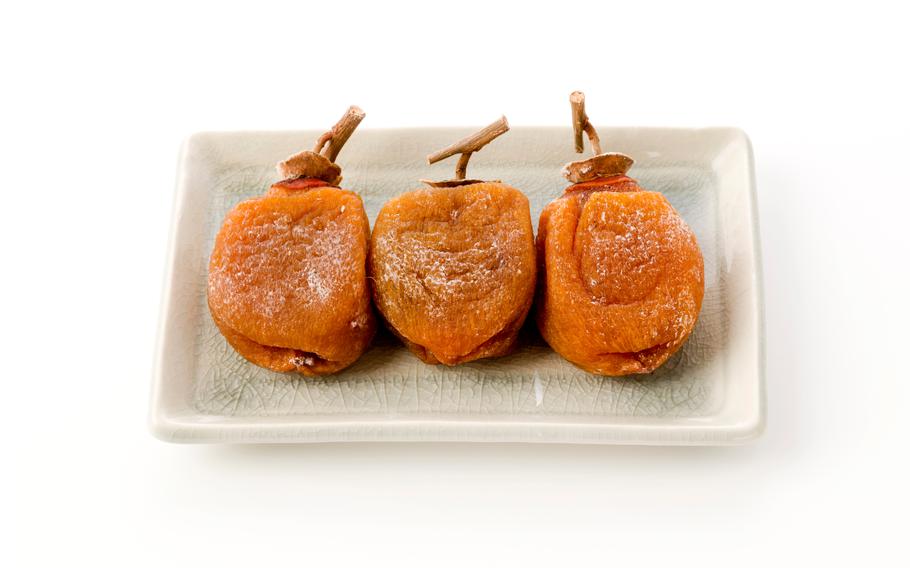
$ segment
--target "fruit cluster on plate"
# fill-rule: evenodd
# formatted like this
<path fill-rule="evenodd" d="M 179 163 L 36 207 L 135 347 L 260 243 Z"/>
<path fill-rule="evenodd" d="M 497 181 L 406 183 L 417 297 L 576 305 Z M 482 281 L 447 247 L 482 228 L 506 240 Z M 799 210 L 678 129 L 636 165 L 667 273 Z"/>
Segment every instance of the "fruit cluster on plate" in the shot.
<path fill-rule="evenodd" d="M 251 363 L 276 371 L 318 375 L 332 374 L 354 363 L 369 347 L 380 319 L 416 356 L 427 363 L 455 365 L 483 358 L 504 356 L 514 349 L 520 329 L 533 307 L 540 334 L 559 355 L 588 372 L 612 376 L 649 373 L 661 365 L 684 344 L 696 324 L 704 293 L 704 262 L 693 232 L 662 194 L 645 190 L 627 174 L 634 160 L 620 153 L 602 153 L 597 133 L 586 115 L 582 93 L 571 93 L 576 152 L 583 152 L 586 133 L 595 156 L 566 165 L 562 173 L 572 183 L 542 211 L 535 240 L 527 196 L 501 181 L 466 179 L 470 155 L 509 130 L 504 117 L 473 135 L 427 157 L 430 163 L 460 154 L 454 179 L 423 182 L 428 186 L 404 193 L 384 204 L 372 229 L 358 193 L 340 188 L 342 175 L 334 159 L 365 115 L 356 106 L 317 141 L 313 150 L 300 152 L 277 165 L 282 178 L 262 195 L 237 204 L 227 215 L 216 238 L 209 265 L 208 302 L 213 319 L 230 345 Z"/>

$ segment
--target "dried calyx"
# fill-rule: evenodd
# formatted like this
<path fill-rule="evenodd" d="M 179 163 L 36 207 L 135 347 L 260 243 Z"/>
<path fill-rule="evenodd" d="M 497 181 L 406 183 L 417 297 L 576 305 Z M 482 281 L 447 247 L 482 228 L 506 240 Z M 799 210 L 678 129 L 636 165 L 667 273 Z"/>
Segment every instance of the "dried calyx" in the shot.
<path fill-rule="evenodd" d="M 484 180 L 466 179 L 467 166 L 471 156 L 474 152 L 478 151 L 494 139 L 508 131 L 509 127 L 506 117 L 502 115 L 500 119 L 471 135 L 451 145 L 428 156 L 427 160 L 430 165 L 457 154 L 461 154 L 455 170 L 455 178 L 441 181 L 420 180 L 432 187 L 443 188 L 448 188 L 480 183 Z"/>
<path fill-rule="evenodd" d="M 351 106 L 340 120 L 328 131 L 318 139 L 313 150 L 300 152 L 291 156 L 277 165 L 278 172 L 285 181 L 298 178 L 314 178 L 324 181 L 330 185 L 338 185 L 341 181 L 341 168 L 334 162 L 341 149 L 365 116 L 363 110 L 356 106 Z"/>
<path fill-rule="evenodd" d="M 634 162 L 629 156 L 619 153 L 601 153 L 600 140 L 585 111 L 585 98 L 583 92 L 575 91 L 570 96 L 574 131 L 575 151 L 581 154 L 584 150 L 584 136 L 587 135 L 591 143 L 594 157 L 569 163 L 564 166 L 562 173 L 568 180 L 574 183 L 579 183 L 601 178 L 619 175 L 625 175 Z"/>

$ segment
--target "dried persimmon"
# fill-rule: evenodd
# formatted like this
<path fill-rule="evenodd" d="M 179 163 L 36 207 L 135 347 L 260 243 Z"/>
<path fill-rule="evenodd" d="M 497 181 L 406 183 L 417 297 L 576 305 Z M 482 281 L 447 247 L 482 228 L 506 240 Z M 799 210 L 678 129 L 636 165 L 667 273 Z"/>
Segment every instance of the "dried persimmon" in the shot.
<path fill-rule="evenodd" d="M 633 161 L 622 153 L 601 154 L 597 135 L 584 113 L 583 96 L 573 92 L 577 150 L 582 132 L 589 133 L 596 157 L 567 165 L 563 172 L 574 184 L 542 211 L 537 238 L 540 273 L 536 317 L 541 334 L 554 350 L 577 366 L 594 373 L 613 376 L 652 372 L 677 351 L 691 334 L 699 314 L 704 293 L 704 270 L 702 256 L 694 233 L 661 193 L 643 190 L 635 180 L 625 175 Z"/>
<path fill-rule="evenodd" d="M 209 266 L 208 303 L 213 319 L 230 345 L 251 363 L 276 371 L 294 371 L 307 375 L 322 375 L 336 372 L 354 363 L 370 344 L 376 328 L 365 271 L 369 244 L 369 222 L 358 194 L 339 188 L 341 169 L 333 162 L 340 148 L 363 117 L 361 110 L 353 106 L 341 121 L 318 142 L 315 151 L 300 152 L 278 165 L 284 180 L 272 185 L 265 195 L 238 203 L 227 215 L 216 239 Z"/>
<path fill-rule="evenodd" d="M 373 279 L 375 304 L 391 329 L 423 362 L 453 365 L 478 359 L 505 355 L 515 347 L 519 330 L 529 311 L 534 295 L 536 272 L 535 251 L 528 199 L 520 191 L 503 183 L 464 179 L 468 159 L 463 157 L 456 171 L 456 179 L 439 182 L 427 182 L 431 187 L 408 192 L 389 201 L 382 209 L 375 223 L 371 245 L 370 274 Z M 480 132 L 429 158 L 431 163 L 455 154 L 469 155 L 509 128 L 504 118 Z"/>

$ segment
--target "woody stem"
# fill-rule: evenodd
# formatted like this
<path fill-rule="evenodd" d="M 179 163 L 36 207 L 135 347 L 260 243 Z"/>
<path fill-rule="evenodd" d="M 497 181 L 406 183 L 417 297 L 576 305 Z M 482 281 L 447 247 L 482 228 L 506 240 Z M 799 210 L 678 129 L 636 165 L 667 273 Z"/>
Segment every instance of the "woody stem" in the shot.
<path fill-rule="evenodd" d="M 586 133 L 592 145 L 593 154 L 596 156 L 601 154 L 601 149 L 600 140 L 595 128 L 590 122 L 585 110 L 585 96 L 581 91 L 576 91 L 570 94 L 570 102 L 572 110 L 572 119 L 574 134 L 575 151 L 581 154 L 584 150 L 584 141 L 583 137 Z"/>
<path fill-rule="evenodd" d="M 472 153 L 478 151 L 491 141 L 509 130 L 507 118 L 503 115 L 500 119 L 469 136 L 447 147 L 432 154 L 427 157 L 428 163 L 432 164 L 456 154 L 461 154 L 455 170 L 456 179 L 465 179 L 467 166 Z"/>
<path fill-rule="evenodd" d="M 365 116 L 364 111 L 356 106 L 351 106 L 337 123 L 333 126 L 331 130 L 322 135 L 317 141 L 314 152 L 319 153 L 331 161 L 334 162 L 342 148 L 358 126 Z"/>
<path fill-rule="evenodd" d="M 473 152 L 467 152 L 461 154 L 458 162 L 455 169 L 455 179 L 462 180 L 466 178 L 466 174 L 468 163 Z"/>

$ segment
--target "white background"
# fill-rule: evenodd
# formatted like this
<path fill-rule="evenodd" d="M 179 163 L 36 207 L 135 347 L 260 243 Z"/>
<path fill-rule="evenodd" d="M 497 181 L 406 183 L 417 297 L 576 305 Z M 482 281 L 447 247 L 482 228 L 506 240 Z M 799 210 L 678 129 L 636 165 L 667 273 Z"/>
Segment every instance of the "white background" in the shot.
<path fill-rule="evenodd" d="M 511 8 L 488 1 L 354 6 L 353 2 L 131 5 L 124 2 L 25 3 L 0 7 L 0 165 L 0 315 L 2 454 L 0 565 L 119 566 L 446 565 L 763 565 L 784 562 L 849 561 L 871 566 L 907 562 L 908 463 L 910 240 L 910 102 L 907 16 L 877 3 L 757 3 L 527 2 Z M 741 449 L 461 445 L 332 445 L 308 447 L 211 447 L 167 445 L 152 438 L 145 429 L 150 373 L 178 147 L 185 136 L 199 130 L 327 128 L 350 103 L 364 107 L 367 127 L 483 125 L 505 112 L 513 125 L 568 125 L 567 94 L 584 89 L 593 120 L 600 125 L 742 126 L 755 147 L 766 286 L 768 427 L 764 438 Z"/>

